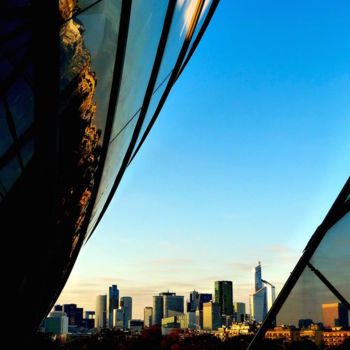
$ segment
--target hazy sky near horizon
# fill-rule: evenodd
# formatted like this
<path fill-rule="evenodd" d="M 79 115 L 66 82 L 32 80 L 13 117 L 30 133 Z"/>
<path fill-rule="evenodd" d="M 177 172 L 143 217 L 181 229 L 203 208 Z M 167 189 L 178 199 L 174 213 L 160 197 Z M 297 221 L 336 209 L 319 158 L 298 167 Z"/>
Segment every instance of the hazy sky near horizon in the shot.
<path fill-rule="evenodd" d="M 350 46 L 349 1 L 253 0 L 236 1 L 222 0 L 195 54 L 171 92 L 153 129 L 137 156 L 127 170 L 114 198 L 98 228 L 81 252 L 58 303 L 76 303 L 86 309 L 95 309 L 95 295 L 107 293 L 108 285 L 118 284 L 121 296 L 133 296 L 133 318 L 143 318 L 143 306 L 152 306 L 152 296 L 169 289 L 187 297 L 190 291 L 213 292 L 215 279 L 233 280 L 235 301 L 247 301 L 254 287 L 253 267 L 262 261 L 262 276 L 279 290 L 295 265 L 312 233 L 321 222 L 350 174 Z"/>

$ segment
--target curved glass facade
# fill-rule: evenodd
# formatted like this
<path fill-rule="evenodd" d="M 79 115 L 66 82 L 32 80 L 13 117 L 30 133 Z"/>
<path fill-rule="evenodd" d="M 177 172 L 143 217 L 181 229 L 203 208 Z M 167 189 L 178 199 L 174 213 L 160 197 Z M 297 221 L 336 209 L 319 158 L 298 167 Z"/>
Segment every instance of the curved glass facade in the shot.
<path fill-rule="evenodd" d="M 160 101 L 166 97 L 183 62 L 194 32 L 198 32 L 210 2 L 202 0 L 175 1 L 111 0 L 62 0 L 45 4 L 45 17 L 42 13 L 40 1 L 9 1 L 2 11 L 0 47 L 0 71 L 1 85 L 0 116 L 0 213 L 3 227 L 9 227 L 9 246 L 16 246 L 16 262 L 10 282 L 14 289 L 14 318 L 25 303 L 27 312 L 32 315 L 27 328 L 28 332 L 32 332 L 46 315 L 61 292 L 82 246 L 91 234 L 101 218 L 113 195 L 140 139 L 158 107 Z"/>

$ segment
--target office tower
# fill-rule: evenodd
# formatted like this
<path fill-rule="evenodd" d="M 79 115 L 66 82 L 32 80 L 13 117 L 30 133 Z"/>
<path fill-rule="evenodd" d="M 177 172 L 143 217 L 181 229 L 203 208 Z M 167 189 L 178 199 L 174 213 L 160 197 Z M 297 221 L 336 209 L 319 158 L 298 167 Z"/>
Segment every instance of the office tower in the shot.
<path fill-rule="evenodd" d="M 63 306 L 63 310 L 67 316 L 69 321 L 68 322 L 69 325 L 72 326 L 82 327 L 83 319 L 83 308 L 77 308 L 77 305 L 75 304 L 64 304 Z"/>
<path fill-rule="evenodd" d="M 270 283 L 262 279 L 262 274 L 261 263 L 259 262 L 255 269 L 255 287 L 256 289 L 254 293 L 250 295 L 250 310 L 252 319 L 258 322 L 262 322 L 267 314 L 272 305 L 275 300 L 275 287 Z"/>
<path fill-rule="evenodd" d="M 184 313 L 184 296 L 180 296 L 164 294 L 163 297 L 163 317 L 168 317 L 173 316 Z"/>
<path fill-rule="evenodd" d="M 95 327 L 99 330 L 103 328 L 106 328 L 106 317 L 107 309 L 106 311 L 107 303 L 107 295 L 98 295 L 96 298 L 96 302 L 95 321 Z"/>
<path fill-rule="evenodd" d="M 221 325 L 221 311 L 220 304 L 217 302 L 209 301 L 211 302 L 203 303 L 203 329 L 208 331 L 217 330 Z"/>
<path fill-rule="evenodd" d="M 221 314 L 223 315 L 227 315 L 232 316 L 233 314 L 233 294 L 232 281 L 216 281 L 215 284 L 215 302 L 219 303 L 220 304 Z"/>
<path fill-rule="evenodd" d="M 124 326 L 123 324 L 124 329 L 130 328 L 129 327 L 129 323 L 132 318 L 132 297 L 125 296 L 127 297 L 121 297 L 120 300 L 120 306 L 123 311 L 124 315 Z"/>
<path fill-rule="evenodd" d="M 54 311 L 63 311 L 63 309 L 62 305 L 55 305 L 54 307 Z"/>
<path fill-rule="evenodd" d="M 153 305 L 152 324 L 155 325 L 161 325 L 161 320 L 163 317 L 163 296 L 159 295 L 160 296 L 153 296 Z"/>
<path fill-rule="evenodd" d="M 190 293 L 190 300 L 187 309 L 188 312 L 195 311 L 197 310 L 199 301 L 199 293 L 195 290 Z"/>
<path fill-rule="evenodd" d="M 65 312 L 61 311 L 54 311 L 49 314 L 49 315 L 45 320 L 45 333 L 52 333 L 56 335 L 63 335 L 68 333 L 68 318 Z"/>
<path fill-rule="evenodd" d="M 145 307 L 144 310 L 144 327 L 151 327 L 152 325 L 152 320 L 153 308 L 151 307 Z"/>
<path fill-rule="evenodd" d="M 108 327 L 111 328 L 113 327 L 113 311 L 114 309 L 118 309 L 119 305 L 119 291 L 117 287 L 117 285 L 113 285 L 109 287 L 108 294 L 108 298 L 107 317 Z"/>
<path fill-rule="evenodd" d="M 349 320 L 348 318 L 349 312 L 345 305 L 341 304 L 343 303 L 336 303 L 322 304 L 322 306 L 323 324 L 325 328 L 338 327 L 348 327 L 349 325 Z"/>
<path fill-rule="evenodd" d="M 35 332 L 65 284 L 82 247 L 92 234 L 99 223 L 119 185 L 128 165 L 136 155 L 154 124 L 173 85 L 178 79 L 202 37 L 209 8 L 215 10 L 214 0 L 207 8 L 202 1 L 183 1 L 181 8 L 172 1 L 105 1 L 44 1 L 4 2 L 2 30 L 4 35 L 0 43 L 1 59 L 0 64 L 1 80 L 6 82 L 1 92 L 7 102 L 1 103 L 0 142 L 0 219 L 2 231 L 9 241 L 7 246 L 15 247 L 16 263 L 11 268 L 11 312 L 8 324 L 15 324 L 24 304 L 31 316 L 22 327 L 23 334 Z M 45 16 L 41 15 L 44 3 Z"/>
<path fill-rule="evenodd" d="M 200 293 L 198 297 L 198 306 L 199 310 L 203 310 L 203 303 L 208 302 L 213 300 L 212 294 L 210 293 Z"/>
<path fill-rule="evenodd" d="M 236 322 L 243 322 L 245 321 L 246 307 L 245 303 L 239 302 L 235 302 L 234 305 L 235 314 L 235 318 Z"/>
<path fill-rule="evenodd" d="M 113 310 L 113 327 L 117 328 L 118 329 L 123 329 L 124 327 L 124 312 L 122 308 L 118 308 Z"/>

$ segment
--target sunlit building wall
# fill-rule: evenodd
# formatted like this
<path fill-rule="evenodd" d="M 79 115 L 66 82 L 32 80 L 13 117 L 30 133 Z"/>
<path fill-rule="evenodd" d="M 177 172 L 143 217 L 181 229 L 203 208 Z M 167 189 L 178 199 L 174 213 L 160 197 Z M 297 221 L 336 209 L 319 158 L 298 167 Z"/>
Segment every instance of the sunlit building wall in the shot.
<path fill-rule="evenodd" d="M 221 325 L 221 311 L 220 304 L 216 302 L 210 301 L 211 302 L 204 303 L 203 306 L 203 329 L 208 331 L 217 330 Z"/>
<path fill-rule="evenodd" d="M 107 295 L 98 295 L 96 298 L 96 302 L 95 321 L 95 328 L 99 329 L 106 328 L 107 322 L 106 314 L 107 312 L 106 308 L 107 306 Z"/>
<path fill-rule="evenodd" d="M 144 327 L 151 327 L 152 325 L 152 320 L 153 308 L 151 307 L 145 307 L 144 310 Z"/>
<path fill-rule="evenodd" d="M 340 327 L 348 327 L 349 325 L 349 321 L 348 316 L 349 312 L 345 305 L 344 305 L 340 303 L 331 303 L 329 304 L 322 304 L 323 324 L 325 328 Z"/>

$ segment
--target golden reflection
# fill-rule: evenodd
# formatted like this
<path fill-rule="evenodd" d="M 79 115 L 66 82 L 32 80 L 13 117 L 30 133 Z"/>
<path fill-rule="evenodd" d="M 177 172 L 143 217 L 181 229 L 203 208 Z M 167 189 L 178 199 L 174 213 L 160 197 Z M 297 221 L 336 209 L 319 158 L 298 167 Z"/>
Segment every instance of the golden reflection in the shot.
<path fill-rule="evenodd" d="M 60 28 L 61 70 L 60 74 L 61 84 L 61 106 L 60 145 L 60 169 L 64 169 L 60 175 L 61 193 L 58 223 L 62 232 L 70 238 L 70 243 L 68 247 L 70 258 L 84 237 L 81 237 L 82 231 L 95 183 L 95 176 L 98 166 L 102 146 L 101 131 L 94 122 L 97 108 L 94 98 L 97 81 L 96 75 L 92 68 L 91 57 L 89 51 L 84 45 L 84 33 L 85 29 L 82 23 L 76 18 L 71 18 L 73 13 L 77 11 L 77 1 L 66 1 L 60 0 L 59 6 L 61 17 L 65 21 Z"/>

